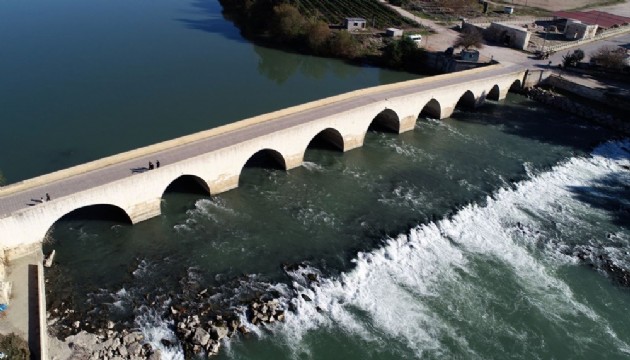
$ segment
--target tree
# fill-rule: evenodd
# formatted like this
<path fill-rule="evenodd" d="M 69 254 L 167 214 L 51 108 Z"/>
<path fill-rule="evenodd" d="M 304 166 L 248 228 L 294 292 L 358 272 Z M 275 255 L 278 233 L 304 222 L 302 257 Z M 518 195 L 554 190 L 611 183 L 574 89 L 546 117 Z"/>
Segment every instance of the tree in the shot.
<path fill-rule="evenodd" d="M 584 59 L 585 55 L 582 49 L 575 49 L 572 54 L 567 53 L 567 55 L 563 56 L 563 66 L 566 67 L 575 67 L 580 61 Z"/>
<path fill-rule="evenodd" d="M 591 63 L 593 63 L 609 69 L 619 70 L 624 68 L 626 65 L 625 61 L 626 57 L 625 50 L 621 49 L 617 49 L 608 46 L 604 46 L 599 49 L 591 55 Z"/>
<path fill-rule="evenodd" d="M 357 40 L 349 33 L 346 31 L 338 31 L 334 36 L 330 38 L 330 47 L 331 55 L 338 56 L 350 59 L 356 57 L 358 53 L 359 48 Z"/>
<path fill-rule="evenodd" d="M 460 33 L 458 37 L 453 44 L 454 47 L 463 47 L 466 49 L 473 47 L 479 49 L 483 47 L 483 38 L 482 34 L 476 27 L 472 26 L 465 26 Z"/>
<path fill-rule="evenodd" d="M 324 53 L 325 51 L 327 41 L 329 41 L 331 34 L 328 24 L 322 21 L 313 21 L 308 25 L 307 30 L 306 37 L 306 41 L 309 47 L 313 52 L 317 54 Z"/>
<path fill-rule="evenodd" d="M 0 186 L 2 186 L 6 184 L 6 179 L 1 171 L 0 172 Z"/>
<path fill-rule="evenodd" d="M 388 43 L 383 52 L 383 61 L 389 66 L 393 68 L 404 69 L 408 71 L 419 71 L 421 68 L 423 60 L 422 55 L 423 55 L 423 51 L 417 47 L 416 43 L 408 37 L 405 37 Z"/>
<path fill-rule="evenodd" d="M 274 16 L 271 27 L 272 34 L 276 36 L 276 38 L 280 40 L 291 41 L 297 39 L 300 35 L 304 33 L 306 22 L 304 18 L 300 13 L 297 8 L 289 4 L 284 3 L 276 6 L 273 8 Z"/>

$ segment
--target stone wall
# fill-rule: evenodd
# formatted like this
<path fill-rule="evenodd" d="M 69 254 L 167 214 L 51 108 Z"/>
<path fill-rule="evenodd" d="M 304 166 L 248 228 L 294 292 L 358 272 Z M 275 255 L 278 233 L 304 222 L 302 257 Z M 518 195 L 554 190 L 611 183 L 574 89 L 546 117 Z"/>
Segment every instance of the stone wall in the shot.
<path fill-rule="evenodd" d="M 573 99 L 557 94 L 551 91 L 540 88 L 532 88 L 527 91 L 528 97 L 547 105 L 557 108 L 561 110 L 584 118 L 590 121 L 614 130 L 622 132 L 626 134 L 630 134 L 630 122 L 617 118 L 610 114 L 600 111 Z"/>

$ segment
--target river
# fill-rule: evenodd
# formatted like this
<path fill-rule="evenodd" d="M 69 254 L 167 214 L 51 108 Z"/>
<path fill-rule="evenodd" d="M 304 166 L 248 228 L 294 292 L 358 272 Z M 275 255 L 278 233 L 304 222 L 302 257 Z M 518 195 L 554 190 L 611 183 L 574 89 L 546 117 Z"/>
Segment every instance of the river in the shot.
<path fill-rule="evenodd" d="M 184 359 L 180 344 L 164 345 L 162 339 L 174 340 L 173 324 L 168 321 L 168 302 L 193 284 L 199 289 L 209 288 L 216 303 L 237 304 L 239 298 L 253 292 L 274 293 L 291 310 L 283 323 L 252 329 L 252 335 L 235 337 L 222 348 L 218 359 L 585 358 L 627 359 L 630 349 L 630 327 L 627 323 L 630 293 L 617 283 L 614 272 L 630 271 L 630 171 L 630 142 L 606 130 L 512 94 L 503 102 L 489 102 L 474 111 L 459 110 L 446 120 L 420 118 L 414 131 L 399 135 L 370 131 L 362 148 L 343 153 L 327 149 L 309 149 L 304 166 L 287 172 L 263 168 L 246 168 L 239 188 L 213 197 L 200 195 L 185 187 L 173 187 L 164 197 L 161 216 L 133 226 L 117 220 L 79 216 L 59 221 L 45 250 L 57 249 L 57 263 L 48 273 L 49 304 L 67 301 L 85 319 L 98 312 L 129 328 L 139 327 L 153 346 L 161 348 L 164 359 Z M 1 132 L 3 151 L 0 168 L 12 182 L 95 158 L 309 100 L 367 86 L 407 79 L 412 76 L 275 51 L 248 44 L 222 16 L 215 1 L 187 3 L 160 0 L 156 2 L 9 1 L 0 5 L 0 37 L 9 46 L 2 49 L 1 118 L 16 132 Z M 281 265 L 300 263 L 306 268 L 286 274 Z M 303 272 L 317 275 L 319 282 L 308 285 Z"/>

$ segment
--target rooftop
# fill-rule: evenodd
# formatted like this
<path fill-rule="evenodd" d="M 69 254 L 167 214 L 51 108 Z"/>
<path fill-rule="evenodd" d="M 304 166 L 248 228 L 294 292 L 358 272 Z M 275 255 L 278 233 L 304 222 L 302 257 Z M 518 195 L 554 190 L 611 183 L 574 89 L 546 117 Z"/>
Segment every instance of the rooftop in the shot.
<path fill-rule="evenodd" d="M 601 28 L 607 29 L 616 26 L 630 24 L 630 18 L 616 15 L 600 11 L 593 10 L 582 12 L 574 11 L 559 11 L 552 14 L 558 18 L 563 18 L 577 20 L 585 24 L 592 25 L 596 24 Z"/>

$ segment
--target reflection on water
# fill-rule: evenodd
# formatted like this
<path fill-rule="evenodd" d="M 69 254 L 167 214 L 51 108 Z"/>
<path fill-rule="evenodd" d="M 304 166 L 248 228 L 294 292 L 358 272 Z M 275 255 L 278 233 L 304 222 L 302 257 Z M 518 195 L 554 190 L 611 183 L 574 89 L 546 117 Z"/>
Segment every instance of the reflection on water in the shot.
<path fill-rule="evenodd" d="M 325 76 L 333 76 L 339 79 L 348 79 L 356 77 L 360 75 L 362 71 L 362 67 L 353 66 L 349 66 L 341 60 L 325 59 L 316 57 L 284 52 L 277 50 L 259 46 L 255 46 L 254 49 L 256 53 L 260 58 L 258 65 L 259 72 L 278 84 L 282 84 L 292 77 L 297 73 L 305 77 L 320 80 L 324 79 Z"/>
<path fill-rule="evenodd" d="M 87 1 L 6 0 L 0 3 L 0 117 L 12 130 L 0 132 L 0 169 L 10 183 L 127 150 L 233 122 L 245 118 L 361 88 L 392 82 L 411 79 L 413 75 L 350 65 L 341 61 L 292 54 L 255 46 L 243 40 L 235 26 L 224 19 L 218 2 L 214 0 L 186 2 L 171 0 L 156 0 L 149 4 L 125 0 Z"/>

